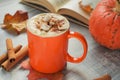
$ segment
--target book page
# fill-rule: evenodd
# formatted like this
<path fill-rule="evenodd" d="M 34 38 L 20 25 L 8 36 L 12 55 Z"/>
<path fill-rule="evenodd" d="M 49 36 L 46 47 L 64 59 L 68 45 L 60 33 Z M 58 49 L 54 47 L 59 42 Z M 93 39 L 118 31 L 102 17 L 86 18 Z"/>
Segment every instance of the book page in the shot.
<path fill-rule="evenodd" d="M 80 8 L 79 3 L 81 0 L 70 0 L 68 3 L 61 7 L 60 12 L 60 14 L 66 14 L 75 18 L 79 20 L 82 19 L 84 20 L 82 21 L 88 24 L 88 22 L 90 15 L 84 11 Z M 69 12 L 68 13 L 68 11 L 69 11 Z"/>
<path fill-rule="evenodd" d="M 26 2 L 30 4 L 30 3 L 33 4 L 39 5 L 42 6 L 46 8 L 51 12 L 55 12 L 56 13 L 60 8 L 61 7 L 66 4 L 66 3 L 70 1 L 71 0 L 23 0 L 21 1 L 25 3 Z"/>
<path fill-rule="evenodd" d="M 55 10 L 54 7 L 48 2 L 48 0 L 21 0 L 22 3 L 40 10 L 42 9 L 43 11 L 47 11 L 47 12 L 50 11 L 50 12 L 55 12 Z M 44 8 L 43 7 L 44 7 Z M 42 8 L 43 8 L 43 9 Z M 45 9 L 46 8 L 46 9 Z"/>
<path fill-rule="evenodd" d="M 46 0 L 55 8 L 56 12 L 64 5 L 71 0 Z M 74 1 L 75 0 L 73 0 L 73 1 Z"/>

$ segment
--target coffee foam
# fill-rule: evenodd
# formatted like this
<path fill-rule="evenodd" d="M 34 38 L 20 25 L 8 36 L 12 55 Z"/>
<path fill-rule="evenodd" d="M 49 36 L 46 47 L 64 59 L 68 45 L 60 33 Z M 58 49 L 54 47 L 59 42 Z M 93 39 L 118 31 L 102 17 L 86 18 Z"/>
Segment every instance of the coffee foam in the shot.
<path fill-rule="evenodd" d="M 28 20 L 27 25 L 27 30 L 28 30 L 32 33 L 39 36 L 46 37 L 57 36 L 64 33 L 65 32 L 69 29 L 69 24 L 68 20 L 64 17 L 58 14 L 50 13 L 42 13 L 44 14 L 40 14 L 35 16 Z M 55 18 L 60 19 L 58 20 L 64 19 L 64 24 L 62 25 L 63 26 L 58 28 L 62 29 L 62 28 L 66 30 L 60 31 L 51 31 L 51 30 L 47 32 L 41 30 L 37 28 L 35 23 L 38 21 L 42 22 L 41 21 L 42 17 L 44 17 L 44 21 L 48 21 L 46 20 L 50 19 L 50 16 L 54 16 Z M 48 17 L 46 17 L 47 14 Z M 41 27 L 44 28 L 44 26 Z M 51 22 L 51 24 L 52 24 L 52 23 Z M 47 28 L 46 27 L 46 29 L 47 29 Z"/>

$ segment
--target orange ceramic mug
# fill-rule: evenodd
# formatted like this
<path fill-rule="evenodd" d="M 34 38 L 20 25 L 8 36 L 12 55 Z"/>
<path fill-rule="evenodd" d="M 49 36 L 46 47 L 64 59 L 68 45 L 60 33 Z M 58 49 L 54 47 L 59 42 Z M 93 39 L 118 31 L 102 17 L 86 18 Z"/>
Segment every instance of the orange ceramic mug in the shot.
<path fill-rule="evenodd" d="M 28 27 L 31 26 L 31 20 L 35 18 L 36 17 L 34 17 L 29 20 L 28 19 L 27 28 L 28 43 L 29 55 L 30 59 L 30 63 L 33 68 L 34 69 L 40 72 L 47 73 L 52 73 L 57 72 L 65 68 L 66 62 L 78 63 L 84 60 L 86 56 L 88 47 L 87 44 L 86 40 L 85 39 L 80 33 L 76 32 L 71 32 L 68 28 L 66 31 L 59 35 L 55 36 L 44 37 L 42 36 L 37 35 L 31 32 Z M 82 55 L 83 56 L 81 56 L 77 58 L 75 58 L 69 55 L 68 50 L 68 39 L 70 39 L 71 38 L 75 38 L 77 39 L 82 43 L 84 51 Z M 41 15 L 40 13 L 39 15 Z M 68 23 L 69 25 L 69 22 Z"/>

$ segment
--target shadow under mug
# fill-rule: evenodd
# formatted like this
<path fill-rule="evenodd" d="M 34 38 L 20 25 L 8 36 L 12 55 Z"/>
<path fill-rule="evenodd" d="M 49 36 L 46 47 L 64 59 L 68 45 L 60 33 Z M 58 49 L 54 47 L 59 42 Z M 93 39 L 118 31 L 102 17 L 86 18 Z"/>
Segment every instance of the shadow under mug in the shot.
<path fill-rule="evenodd" d="M 63 33 L 57 36 L 46 37 L 42 37 L 34 34 L 27 29 L 28 43 L 28 47 L 29 53 L 30 63 L 33 69 L 34 69 L 39 72 L 46 73 L 54 73 L 64 69 L 67 61 L 70 62 L 74 63 L 78 63 L 82 62 L 85 58 L 87 54 L 87 50 L 88 48 L 87 43 L 84 37 L 80 33 L 76 32 L 71 32 L 69 29 Z M 83 52 L 82 56 L 81 56 L 77 58 L 75 58 L 70 55 L 69 56 L 68 49 L 68 42 L 69 38 L 75 38 L 77 39 L 82 43 L 84 51 Z"/>

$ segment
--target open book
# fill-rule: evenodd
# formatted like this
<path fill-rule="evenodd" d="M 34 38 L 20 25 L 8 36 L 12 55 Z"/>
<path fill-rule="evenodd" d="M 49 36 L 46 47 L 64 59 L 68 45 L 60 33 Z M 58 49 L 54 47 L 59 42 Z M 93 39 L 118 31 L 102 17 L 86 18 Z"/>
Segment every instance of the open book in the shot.
<path fill-rule="evenodd" d="M 79 6 L 79 2 L 82 0 L 22 0 L 21 2 L 25 4 L 41 10 L 43 10 L 47 12 L 51 12 L 60 14 L 65 15 L 70 19 L 74 21 L 75 20 L 79 22 L 82 22 L 88 25 L 88 22 L 90 15 L 82 10 Z M 70 18 L 71 17 L 73 18 Z"/>

